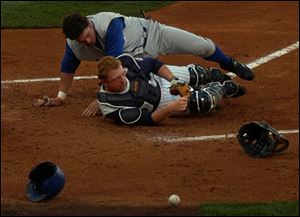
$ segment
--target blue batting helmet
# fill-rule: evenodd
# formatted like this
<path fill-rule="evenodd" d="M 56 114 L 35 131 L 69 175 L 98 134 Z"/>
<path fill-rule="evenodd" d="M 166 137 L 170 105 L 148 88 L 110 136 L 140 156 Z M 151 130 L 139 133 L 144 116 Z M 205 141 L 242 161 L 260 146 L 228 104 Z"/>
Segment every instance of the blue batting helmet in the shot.
<path fill-rule="evenodd" d="M 60 193 L 64 186 L 65 182 L 65 177 L 63 172 L 58 166 L 51 162 L 45 162 L 40 164 L 33 168 L 29 175 L 29 179 L 30 179 L 26 187 L 26 194 L 28 199 L 32 202 L 39 202 L 43 200 L 50 199 L 54 197 L 58 194 Z"/>

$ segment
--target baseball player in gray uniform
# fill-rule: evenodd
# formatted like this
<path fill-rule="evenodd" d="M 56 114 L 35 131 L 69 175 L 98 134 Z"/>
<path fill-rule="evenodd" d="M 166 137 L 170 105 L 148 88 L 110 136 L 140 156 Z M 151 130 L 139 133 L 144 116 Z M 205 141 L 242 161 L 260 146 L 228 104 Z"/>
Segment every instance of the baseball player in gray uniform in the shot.
<path fill-rule="evenodd" d="M 253 72 L 245 65 L 226 55 L 210 39 L 193 34 L 184 30 L 162 24 L 154 20 L 135 17 L 127 17 L 117 13 L 107 12 L 101 12 L 87 17 L 77 13 L 66 16 L 63 21 L 63 31 L 66 37 L 66 49 L 64 57 L 61 63 L 61 72 L 58 95 L 54 98 L 48 98 L 47 106 L 57 106 L 62 104 L 66 97 L 73 80 L 75 72 L 82 60 L 96 61 L 101 59 L 104 56 L 112 56 L 116 57 L 124 53 L 127 53 L 135 57 L 142 56 L 149 56 L 155 58 L 160 55 L 175 54 L 192 54 L 203 58 L 210 61 L 218 62 L 223 69 L 233 72 L 242 79 L 251 80 L 254 78 Z M 97 104 L 91 103 L 87 110 L 90 115 L 94 115 L 97 110 Z"/>
<path fill-rule="evenodd" d="M 194 114 L 201 114 L 210 112 L 219 106 L 223 97 L 232 98 L 241 96 L 246 93 L 246 89 L 232 80 L 218 69 L 214 68 L 206 68 L 193 64 L 181 67 L 177 66 L 168 66 L 157 60 L 150 57 L 140 59 L 134 58 L 126 53 L 116 58 L 109 56 L 103 58 L 98 62 L 97 69 L 98 77 L 102 84 L 98 96 L 98 101 L 102 114 L 106 117 L 120 123 L 127 124 L 151 125 L 160 124 L 169 116 L 176 113 L 188 112 Z M 171 95 L 169 87 L 180 82 L 184 82 L 189 84 L 193 89 L 189 96 L 185 96 Z"/>

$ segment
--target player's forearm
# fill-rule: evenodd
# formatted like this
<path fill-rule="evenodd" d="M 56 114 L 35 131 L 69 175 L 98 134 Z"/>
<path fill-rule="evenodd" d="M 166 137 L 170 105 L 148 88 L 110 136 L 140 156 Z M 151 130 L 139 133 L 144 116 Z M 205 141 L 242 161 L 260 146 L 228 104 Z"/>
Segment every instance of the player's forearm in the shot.
<path fill-rule="evenodd" d="M 159 108 L 155 111 L 153 112 L 151 116 L 154 123 L 157 124 L 162 124 L 162 122 L 166 119 L 172 114 L 173 110 L 171 105 L 166 105 L 165 107 Z"/>
<path fill-rule="evenodd" d="M 181 97 L 169 103 L 165 106 L 156 110 L 156 111 L 152 113 L 152 116 L 151 116 L 154 123 L 159 124 L 160 124 L 173 113 L 182 112 L 186 111 L 188 100 L 188 96 L 184 96 L 186 97 Z"/>
<path fill-rule="evenodd" d="M 174 76 L 173 74 L 165 64 L 163 65 L 162 65 L 158 72 L 158 74 L 159 76 L 164 78 L 169 81 L 170 81 L 173 76 Z"/>
<path fill-rule="evenodd" d="M 64 99 L 65 98 L 68 91 L 72 83 L 74 78 L 74 74 L 72 73 L 65 73 L 61 72 L 59 86 L 59 94 L 64 95 L 65 95 Z"/>

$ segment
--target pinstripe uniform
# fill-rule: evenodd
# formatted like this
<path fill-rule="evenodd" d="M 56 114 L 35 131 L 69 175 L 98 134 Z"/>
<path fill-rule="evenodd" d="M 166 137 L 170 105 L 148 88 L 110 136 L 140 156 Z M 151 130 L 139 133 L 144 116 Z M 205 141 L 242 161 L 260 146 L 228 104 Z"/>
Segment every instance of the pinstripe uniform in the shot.
<path fill-rule="evenodd" d="M 163 107 L 164 106 L 170 102 L 175 100 L 179 98 L 181 96 L 169 94 L 171 93 L 170 92 L 169 87 L 171 86 L 170 82 L 165 79 L 160 77 L 156 75 L 154 75 L 155 78 L 158 82 L 160 86 L 161 90 L 161 99 L 159 105 L 159 107 Z M 188 70 L 188 66 L 181 66 L 167 65 L 167 66 L 174 75 L 178 78 L 179 78 L 179 81 L 185 83 L 183 82 L 189 83 L 190 81 L 190 74 Z"/>
<path fill-rule="evenodd" d="M 156 74 L 158 70 L 163 64 L 157 60 L 152 59 L 154 65 L 156 65 L 155 70 L 152 74 L 149 69 L 145 68 L 145 59 L 135 59 L 128 55 L 122 55 L 120 59 L 126 71 L 127 85 L 125 90 L 121 92 L 109 92 L 105 90 L 103 85 L 102 85 L 98 94 L 98 98 L 100 109 L 103 115 L 127 124 L 132 124 L 139 121 L 143 123 L 148 123 L 152 112 L 153 112 L 158 108 L 165 106 L 170 102 L 179 98 L 179 96 L 170 95 L 169 87 L 171 86 L 170 82 Z M 178 77 L 180 82 L 185 82 L 189 83 L 190 79 L 190 74 L 187 66 L 182 66 L 166 65 L 176 77 Z M 138 91 L 134 91 L 135 81 L 138 81 L 137 86 Z M 128 116 L 134 116 L 133 120 L 129 120 Z M 126 65 L 130 65 L 130 69 L 126 68 Z M 138 74 L 142 74 L 140 79 Z M 127 64 L 129 59 L 130 63 Z M 148 65 L 147 67 L 152 67 Z"/>

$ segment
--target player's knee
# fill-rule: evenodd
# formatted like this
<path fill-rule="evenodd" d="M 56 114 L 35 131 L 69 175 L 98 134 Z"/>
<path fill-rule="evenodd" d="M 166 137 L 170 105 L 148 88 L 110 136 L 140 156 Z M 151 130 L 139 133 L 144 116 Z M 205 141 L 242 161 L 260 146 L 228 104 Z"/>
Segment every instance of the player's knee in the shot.
<path fill-rule="evenodd" d="M 220 105 L 222 97 L 224 93 L 222 85 L 220 83 L 216 82 L 217 83 L 212 83 L 208 86 L 206 86 L 198 91 L 194 91 L 192 92 L 188 102 L 188 108 L 191 114 L 194 114 L 207 113 L 218 107 Z"/>
<path fill-rule="evenodd" d="M 212 100 L 208 92 L 206 92 L 201 90 L 199 91 L 193 91 L 190 96 L 188 103 L 188 108 L 191 114 L 207 113 L 212 110 Z"/>
<path fill-rule="evenodd" d="M 188 69 L 190 76 L 190 83 L 189 83 L 192 87 L 197 88 L 202 85 L 209 84 L 207 83 L 214 82 L 219 82 L 223 80 L 224 79 L 224 75 L 219 69 L 215 68 L 209 68 L 209 69 L 196 64 L 190 64 L 189 66 L 188 64 Z"/>
<path fill-rule="evenodd" d="M 205 41 L 204 45 L 203 48 L 204 53 L 203 51 L 202 55 L 200 55 L 201 57 L 206 58 L 212 55 L 215 51 L 216 47 L 214 43 L 211 39 L 205 38 L 204 37 Z"/>
<path fill-rule="evenodd" d="M 188 69 L 190 76 L 190 82 L 189 84 L 193 87 L 197 87 L 201 85 L 206 83 L 207 78 L 208 78 L 210 73 L 208 69 L 196 64 L 190 64 L 189 66 L 188 64 Z"/>
<path fill-rule="evenodd" d="M 210 39 L 203 37 L 199 36 L 196 38 L 192 38 L 195 40 L 191 40 L 186 43 L 188 43 L 189 53 L 199 56 L 203 58 L 206 58 L 210 56 L 214 53 L 216 48 L 214 43 Z"/>

